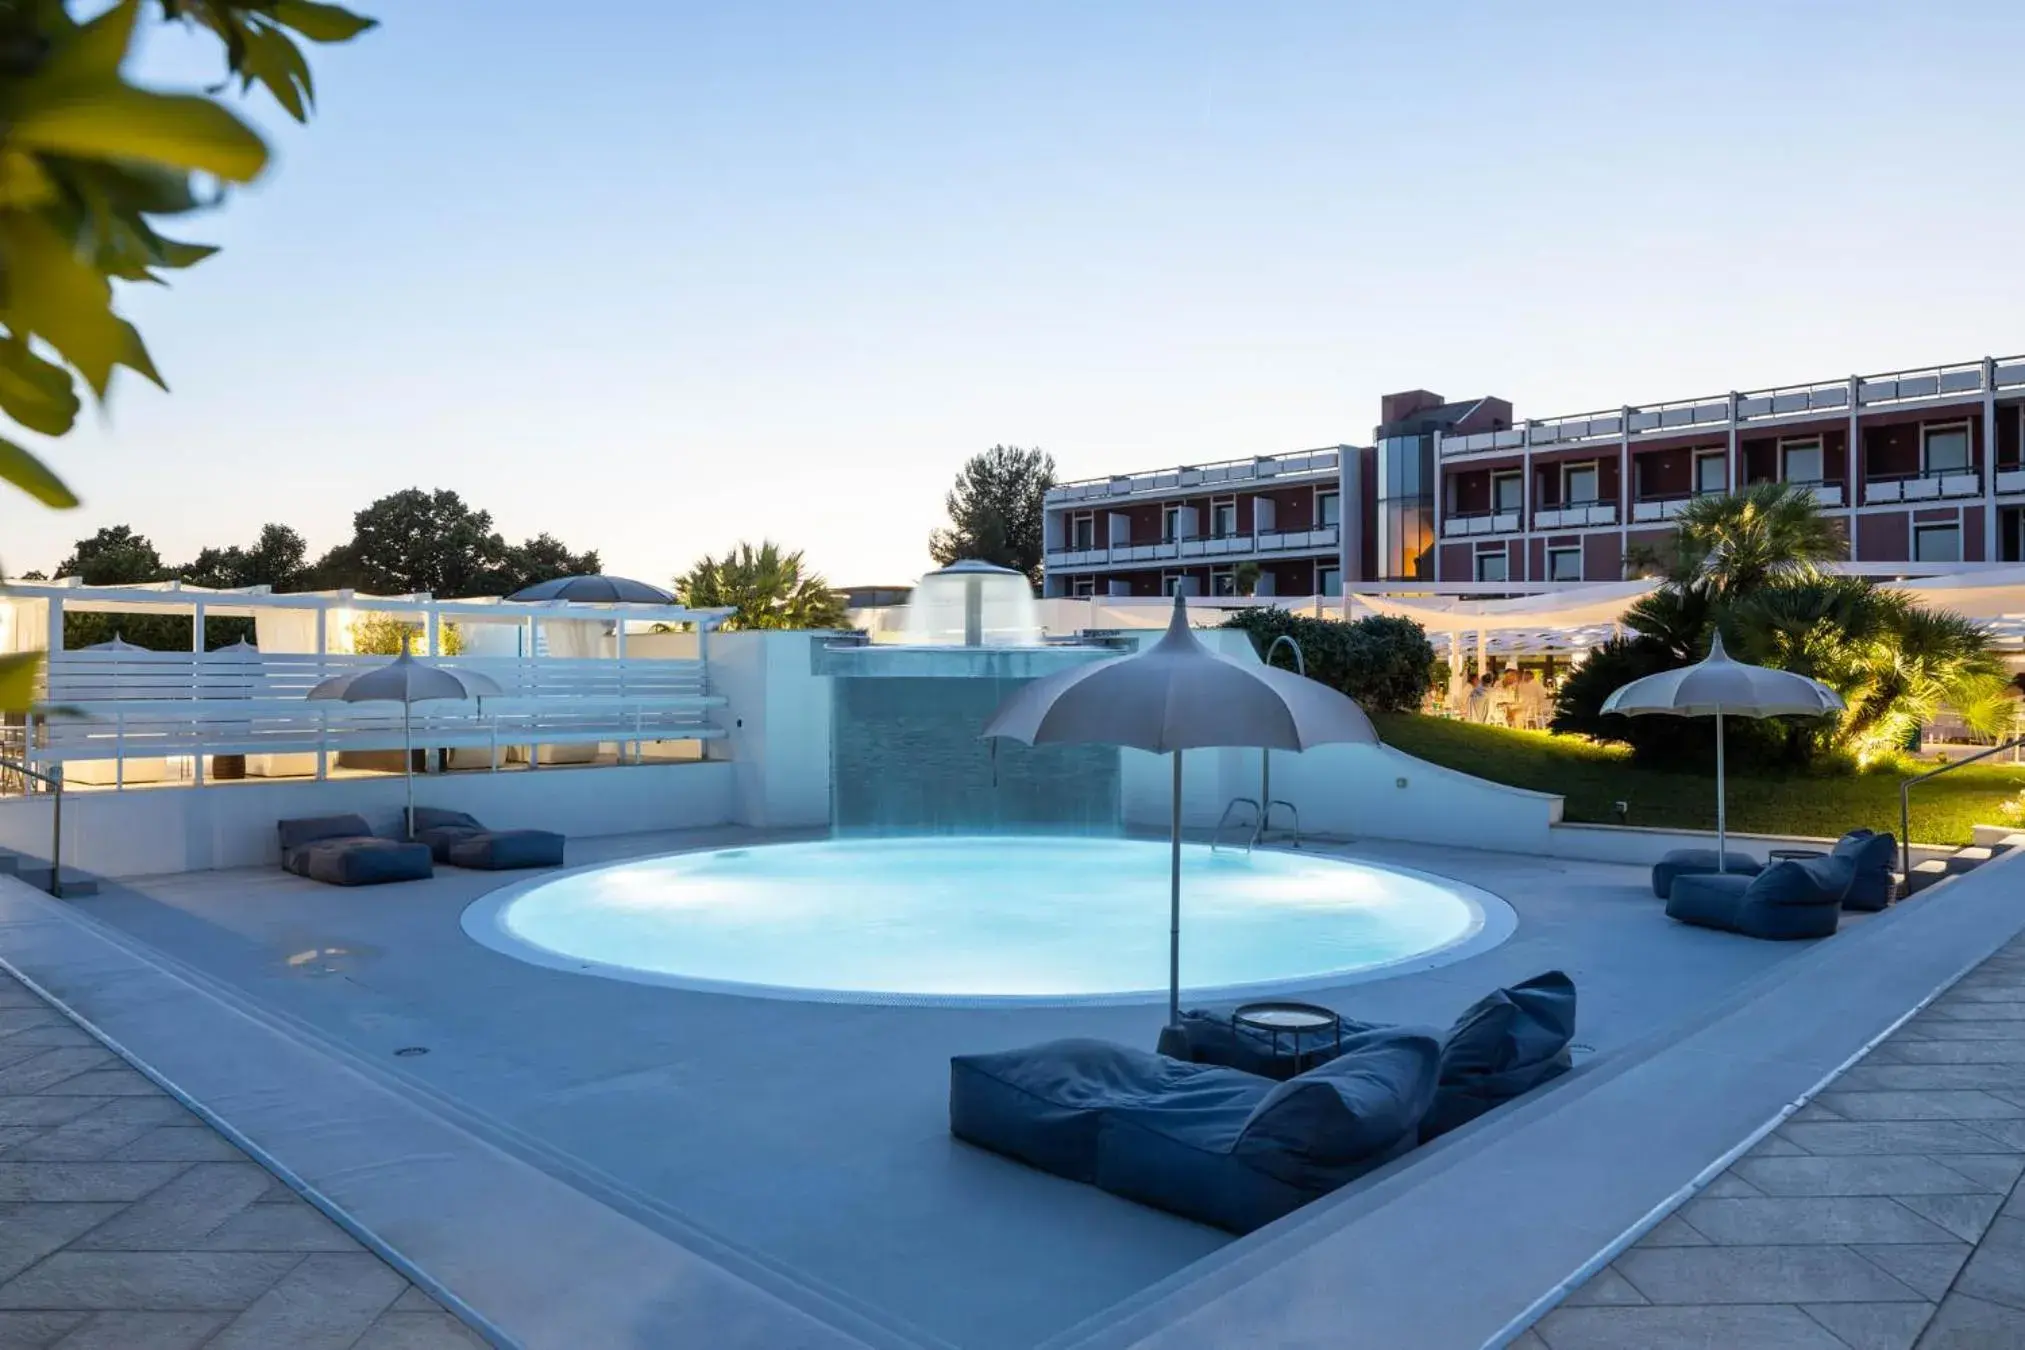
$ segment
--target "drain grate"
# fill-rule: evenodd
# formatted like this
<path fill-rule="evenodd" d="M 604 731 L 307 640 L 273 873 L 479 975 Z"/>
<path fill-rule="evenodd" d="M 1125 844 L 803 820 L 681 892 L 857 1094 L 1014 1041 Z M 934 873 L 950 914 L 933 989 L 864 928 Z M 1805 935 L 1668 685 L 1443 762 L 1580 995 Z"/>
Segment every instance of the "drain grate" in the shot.
<path fill-rule="evenodd" d="M 429 1053 L 428 1047 L 418 1046 L 409 1046 L 396 1049 L 393 1054 L 398 1057 L 418 1057 Z"/>

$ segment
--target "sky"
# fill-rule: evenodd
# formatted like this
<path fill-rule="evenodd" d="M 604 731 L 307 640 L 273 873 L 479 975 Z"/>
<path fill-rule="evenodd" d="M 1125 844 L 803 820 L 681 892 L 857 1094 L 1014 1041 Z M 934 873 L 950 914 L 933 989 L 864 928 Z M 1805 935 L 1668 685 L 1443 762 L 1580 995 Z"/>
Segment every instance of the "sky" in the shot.
<path fill-rule="evenodd" d="M 320 551 L 349 537 L 352 512 L 409 486 L 456 489 L 513 540 L 544 531 L 602 554 L 608 570 L 660 582 L 740 540 L 780 540 L 838 585 L 907 582 L 923 570 L 945 491 L 966 457 L 1000 442 L 1047 449 L 1066 479 L 1369 440 L 1382 393 L 1409 388 L 1511 398 L 1521 418 L 2025 351 L 2016 79 L 2002 56 L 2025 40 L 2025 6 L 2003 2 L 1385 3 L 677 3 L 672 0 L 351 0 L 384 25 L 348 46 L 314 50 L 319 116 L 296 129 L 257 90 L 244 105 L 278 152 L 263 182 L 170 232 L 225 247 L 170 288 L 124 296 L 173 392 L 128 379 L 62 443 L 34 442 L 86 501 L 63 514 L 12 497 L 0 562 L 47 570 L 100 525 L 130 523 L 174 562 L 284 521 Z M 211 80 L 204 48 L 157 37 L 136 69 L 161 88 Z"/>

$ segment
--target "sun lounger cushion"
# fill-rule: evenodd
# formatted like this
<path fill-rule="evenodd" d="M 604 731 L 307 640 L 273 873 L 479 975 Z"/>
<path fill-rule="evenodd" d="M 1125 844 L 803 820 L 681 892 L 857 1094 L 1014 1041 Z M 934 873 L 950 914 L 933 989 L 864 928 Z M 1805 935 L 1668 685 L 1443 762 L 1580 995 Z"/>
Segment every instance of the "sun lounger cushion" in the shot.
<path fill-rule="evenodd" d="M 378 838 L 351 838 L 321 841 L 307 845 L 299 851 L 306 864 L 301 874 L 319 882 L 347 886 L 360 886 L 429 878 L 433 873 L 430 849 L 425 845 Z"/>
<path fill-rule="evenodd" d="M 1200 1065 L 1091 1040 L 1059 1041 L 1009 1052 L 952 1059 L 950 1109 L 952 1134 L 1036 1167 L 1235 1232 L 1250 1231 L 1386 1162 L 1414 1145 L 1418 1122 L 1434 1096 L 1440 1042 L 1426 1030 L 1384 1028 L 1348 1037 L 1342 1057 L 1282 1084 L 1216 1065 Z"/>
<path fill-rule="evenodd" d="M 371 838 L 374 834 L 364 818 L 355 814 L 310 818 L 286 819 L 277 822 L 282 867 L 298 875 L 308 876 L 306 859 L 300 855 L 306 847 L 319 842 L 352 838 Z"/>
<path fill-rule="evenodd" d="M 1683 922 L 1774 940 L 1814 938 L 1835 933 L 1843 899 L 1854 875 L 1849 860 L 1832 857 L 1807 861 L 1787 860 L 1777 861 L 1754 877 L 1690 874 L 1676 878 L 1666 909 L 1667 915 Z"/>
<path fill-rule="evenodd" d="M 1673 880 L 1680 876 L 1718 872 L 1717 850 L 1712 849 L 1692 848 L 1669 851 L 1651 870 L 1651 884 L 1654 895 L 1663 900 L 1671 897 Z M 1724 852 L 1721 871 L 1726 874 L 1755 875 L 1765 866 L 1744 853 Z"/>
<path fill-rule="evenodd" d="M 563 860 L 565 836 L 541 830 L 487 831 L 477 819 L 467 813 L 419 806 L 415 811 L 414 839 L 429 846 L 436 861 L 475 870 L 499 870 L 560 865 Z"/>
<path fill-rule="evenodd" d="M 1860 829 L 1848 833 L 1834 846 L 1833 855 L 1849 859 L 1854 871 L 1851 885 L 1842 902 L 1844 909 L 1863 912 L 1881 911 L 1891 903 L 1895 884 L 1893 870 L 1897 857 L 1897 841 L 1892 834 Z"/>
<path fill-rule="evenodd" d="M 469 832 L 450 839 L 437 855 L 441 860 L 458 867 L 477 870 L 503 870 L 523 868 L 558 866 L 563 862 L 565 837 L 552 831 L 522 830 Z"/>
<path fill-rule="evenodd" d="M 1460 1127 L 1495 1107 L 1554 1079 L 1569 1069 L 1576 1019 L 1576 990 L 1570 977 L 1554 970 L 1486 996 L 1461 1014 L 1445 1039 L 1440 1061 L 1439 1083 L 1431 1107 L 1419 1126 L 1419 1138 L 1425 1142 Z"/>

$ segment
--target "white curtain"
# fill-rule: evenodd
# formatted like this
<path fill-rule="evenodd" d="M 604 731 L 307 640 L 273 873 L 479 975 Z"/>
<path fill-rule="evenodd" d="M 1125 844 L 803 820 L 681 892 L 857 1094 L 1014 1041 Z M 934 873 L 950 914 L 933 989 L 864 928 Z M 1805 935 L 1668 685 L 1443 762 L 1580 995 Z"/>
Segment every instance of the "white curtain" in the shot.
<path fill-rule="evenodd" d="M 274 609 L 260 608 L 255 611 L 255 645 L 264 653 L 312 653 L 316 651 L 317 611 L 308 609 Z M 332 650 L 339 650 L 339 625 L 333 621 L 329 635 Z"/>
<path fill-rule="evenodd" d="M 549 620 L 541 623 L 540 627 L 544 638 L 547 656 L 565 658 L 593 658 L 604 654 L 607 623 L 599 620 Z"/>
<path fill-rule="evenodd" d="M 0 600 L 0 652 L 11 653 L 42 651 L 47 647 L 49 601 L 36 599 Z"/>

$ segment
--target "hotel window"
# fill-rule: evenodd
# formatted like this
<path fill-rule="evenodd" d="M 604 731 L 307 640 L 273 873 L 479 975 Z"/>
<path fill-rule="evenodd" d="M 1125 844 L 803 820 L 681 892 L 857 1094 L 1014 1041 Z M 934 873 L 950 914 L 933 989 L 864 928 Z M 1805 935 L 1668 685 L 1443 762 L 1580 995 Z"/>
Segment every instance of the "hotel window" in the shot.
<path fill-rule="evenodd" d="M 1177 505 L 1164 506 L 1162 513 L 1162 542 L 1175 543 L 1178 531 L 1181 507 Z M 1171 590 L 1165 593 L 1173 594 Z"/>
<path fill-rule="evenodd" d="M 1694 492 L 1698 495 L 1726 493 L 1728 486 L 1728 469 L 1726 452 L 1718 452 L 1697 454 L 1694 463 Z"/>
<path fill-rule="evenodd" d="M 1340 524 L 1340 494 L 1334 490 L 1317 493 L 1316 502 L 1316 510 L 1318 527 L 1331 527 Z"/>
<path fill-rule="evenodd" d="M 1210 508 L 1210 532 L 1213 537 L 1220 538 L 1234 537 L 1238 532 L 1237 525 L 1237 508 L 1235 498 L 1229 498 L 1213 502 Z"/>
<path fill-rule="evenodd" d="M 1497 473 L 1492 475 L 1493 510 L 1500 513 L 1520 511 L 1523 492 L 1523 474 L 1514 470 L 1508 473 Z"/>
<path fill-rule="evenodd" d="M 1578 547 L 1548 549 L 1547 556 L 1548 580 L 1558 582 L 1578 582 L 1582 580 L 1582 550 Z"/>
<path fill-rule="evenodd" d="M 1210 594 L 1220 596 L 1235 596 L 1237 592 L 1233 569 L 1227 568 L 1213 569 L 1210 575 Z"/>
<path fill-rule="evenodd" d="M 1085 513 L 1074 516 L 1071 521 L 1071 532 L 1070 549 L 1080 551 L 1095 549 L 1094 513 Z"/>
<path fill-rule="evenodd" d="M 1782 467 L 1781 472 L 1782 482 L 1798 484 L 1814 484 L 1822 482 L 1824 477 L 1824 462 L 1821 442 L 1817 439 L 1782 442 L 1780 447 Z"/>
<path fill-rule="evenodd" d="M 1073 597 L 1084 598 L 1095 596 L 1095 578 L 1086 576 L 1074 578 L 1071 583 L 1071 593 Z"/>
<path fill-rule="evenodd" d="M 1189 593 L 1187 585 L 1188 578 L 1185 574 L 1171 572 L 1162 574 L 1162 594 L 1166 596 Z"/>
<path fill-rule="evenodd" d="M 1913 560 L 1919 562 L 1958 562 L 1962 560 L 1961 531 L 1959 523 L 1915 525 L 1913 532 Z"/>
<path fill-rule="evenodd" d="M 1505 582 L 1508 578 L 1508 553 L 1502 546 L 1494 551 L 1480 552 L 1475 555 L 1475 580 L 1482 582 Z"/>
<path fill-rule="evenodd" d="M 1600 484 L 1599 471 L 1595 464 L 1565 466 L 1563 480 L 1563 506 L 1595 504 L 1598 500 Z"/>
<path fill-rule="evenodd" d="M 1924 473 L 1955 472 L 1966 472 L 1970 466 L 1969 429 L 1964 423 L 1943 427 L 1924 428 L 1922 432 L 1922 468 Z"/>
<path fill-rule="evenodd" d="M 1320 594 L 1326 597 L 1339 597 L 1342 593 L 1342 581 L 1340 568 L 1333 566 L 1323 566 L 1318 569 L 1318 583 Z"/>

